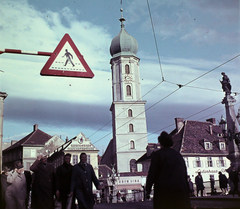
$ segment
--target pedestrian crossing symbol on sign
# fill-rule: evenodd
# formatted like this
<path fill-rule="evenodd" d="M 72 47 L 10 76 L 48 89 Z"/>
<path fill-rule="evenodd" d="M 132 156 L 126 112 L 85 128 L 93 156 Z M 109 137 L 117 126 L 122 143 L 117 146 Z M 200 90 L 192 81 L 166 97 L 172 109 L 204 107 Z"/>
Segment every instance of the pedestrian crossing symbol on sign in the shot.
<path fill-rule="evenodd" d="M 47 62 L 43 68 L 41 72 L 41 75 L 64 76 L 77 77 L 81 77 L 92 78 L 94 75 L 84 59 L 68 34 L 65 34 L 63 38 L 60 42 Z"/>

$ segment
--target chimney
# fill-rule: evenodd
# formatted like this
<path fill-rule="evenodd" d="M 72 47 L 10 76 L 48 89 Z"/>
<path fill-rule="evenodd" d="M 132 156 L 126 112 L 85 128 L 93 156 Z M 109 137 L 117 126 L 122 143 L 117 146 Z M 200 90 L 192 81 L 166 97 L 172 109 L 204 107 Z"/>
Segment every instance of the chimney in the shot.
<path fill-rule="evenodd" d="M 179 131 L 183 126 L 184 125 L 183 122 L 183 118 L 175 118 L 175 122 L 177 131 L 178 133 Z"/>
<path fill-rule="evenodd" d="M 11 140 L 11 145 L 15 144 L 15 143 L 19 141 L 17 140 Z"/>
<path fill-rule="evenodd" d="M 211 123 L 215 125 L 216 125 L 216 121 L 215 118 L 210 118 L 206 120 L 206 121 Z"/>
<path fill-rule="evenodd" d="M 69 140 L 67 135 L 66 138 L 66 142 L 70 141 Z"/>
<path fill-rule="evenodd" d="M 39 130 L 38 129 L 38 124 L 35 124 L 33 127 L 33 131 Z"/>
<path fill-rule="evenodd" d="M 209 132 L 211 136 L 213 133 L 212 125 L 209 126 Z"/>

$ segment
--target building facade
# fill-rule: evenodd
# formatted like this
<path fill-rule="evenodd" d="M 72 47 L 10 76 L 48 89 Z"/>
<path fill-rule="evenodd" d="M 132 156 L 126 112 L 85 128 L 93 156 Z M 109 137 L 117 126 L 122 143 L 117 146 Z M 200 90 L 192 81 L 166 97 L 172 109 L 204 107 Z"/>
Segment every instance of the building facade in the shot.
<path fill-rule="evenodd" d="M 181 118 L 175 118 L 176 128 L 170 133 L 173 138 L 173 144 L 172 148 L 179 152 L 183 157 L 185 161 L 187 169 L 188 174 L 194 183 L 194 179 L 198 172 L 201 172 L 204 182 L 209 182 L 211 176 L 216 180 L 218 180 L 218 172 L 220 171 L 228 177 L 228 173 L 226 171 L 230 166 L 230 160 L 227 158 L 228 154 L 228 146 L 227 141 L 222 132 L 222 130 L 219 125 L 216 124 L 214 118 L 209 119 L 205 122 L 187 120 L 185 121 Z M 137 160 L 137 163 L 141 163 L 143 167 L 143 171 L 148 172 L 151 161 L 151 154 L 160 148 L 160 144 L 149 143 L 147 147 L 147 151 L 142 157 Z"/>
<path fill-rule="evenodd" d="M 219 125 L 215 124 L 215 118 L 209 119 L 205 122 L 185 120 L 184 122 L 182 118 L 175 118 L 176 126 L 175 130 L 171 133 L 173 137 L 174 142 L 173 149 L 179 151 L 185 160 L 188 173 L 192 179 L 196 176 L 199 171 L 201 172 L 204 181 L 209 181 L 210 177 L 212 177 L 216 180 L 218 180 L 218 172 L 220 171 L 228 176 L 226 171 L 230 166 L 230 162 L 227 158 L 228 153 L 227 142 L 223 135 L 222 130 Z"/>
<path fill-rule="evenodd" d="M 145 151 L 147 144 L 147 131 L 145 109 L 145 105 L 146 101 L 142 101 L 141 96 L 141 88 L 139 70 L 139 59 L 136 54 L 138 50 L 138 44 L 136 40 L 126 32 L 123 22 L 126 20 L 122 17 L 120 19 L 121 25 L 121 29 L 118 35 L 111 41 L 110 51 L 112 58 L 110 62 L 112 71 L 112 89 L 113 101 L 110 110 L 112 113 L 112 123 L 113 137 L 108 146 L 102 158 L 101 164 L 105 164 L 109 166 L 115 165 L 116 170 L 119 172 L 134 172 L 142 170 L 141 165 L 137 166 L 136 160 L 145 153 Z"/>
<path fill-rule="evenodd" d="M 64 149 L 64 154 L 69 153 L 72 155 L 71 160 L 71 164 L 74 165 L 80 162 L 80 154 L 84 152 L 87 156 L 87 163 L 91 164 L 92 165 L 95 172 L 96 176 L 99 176 L 98 171 L 98 154 L 99 150 L 91 143 L 90 139 L 86 138 L 86 136 L 82 133 L 80 133 L 72 139 L 70 140 L 72 141 L 71 144 Z"/>
<path fill-rule="evenodd" d="M 56 148 L 63 144 L 63 140 L 56 135 L 52 136 L 44 132 L 39 129 L 37 124 L 36 123 L 33 127 L 33 131 L 29 134 L 20 140 L 16 142 L 9 147 L 4 150 L 3 151 L 3 166 L 13 167 L 14 161 L 18 160 L 22 161 L 25 169 L 28 170 L 33 162 L 36 160 L 38 154 L 48 155 L 53 152 Z"/>

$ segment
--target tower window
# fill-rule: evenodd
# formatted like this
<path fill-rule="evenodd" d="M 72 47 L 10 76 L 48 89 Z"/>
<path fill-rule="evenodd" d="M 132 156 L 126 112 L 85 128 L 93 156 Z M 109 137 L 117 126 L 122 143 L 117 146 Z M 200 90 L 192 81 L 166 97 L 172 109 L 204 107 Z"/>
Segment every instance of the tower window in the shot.
<path fill-rule="evenodd" d="M 131 96 L 131 87 L 132 86 L 128 85 L 126 87 L 127 92 L 127 96 Z"/>
<path fill-rule="evenodd" d="M 131 159 L 130 162 L 130 172 L 137 172 L 137 167 L 136 160 L 135 159 Z"/>
<path fill-rule="evenodd" d="M 133 124 L 129 124 L 129 132 L 134 132 Z"/>
<path fill-rule="evenodd" d="M 132 117 L 132 110 L 130 108 L 128 111 L 128 117 Z"/>
<path fill-rule="evenodd" d="M 130 72 L 129 65 L 125 65 L 125 74 L 130 74 Z"/>
<path fill-rule="evenodd" d="M 135 149 L 135 144 L 133 140 L 131 140 L 130 143 L 130 149 Z"/>

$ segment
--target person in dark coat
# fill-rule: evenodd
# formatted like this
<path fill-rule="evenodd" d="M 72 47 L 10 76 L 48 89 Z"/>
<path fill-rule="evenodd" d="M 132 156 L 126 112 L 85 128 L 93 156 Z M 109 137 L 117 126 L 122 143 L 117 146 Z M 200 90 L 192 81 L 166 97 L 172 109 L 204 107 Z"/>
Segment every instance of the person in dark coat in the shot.
<path fill-rule="evenodd" d="M 220 188 L 222 191 L 221 195 L 226 195 L 227 189 L 228 180 L 226 176 L 219 171 L 218 175 L 219 173 L 219 182 Z"/>
<path fill-rule="evenodd" d="M 194 196 L 196 195 L 194 195 L 194 191 L 193 182 L 191 180 L 190 176 L 188 176 L 188 179 L 187 179 L 189 187 L 189 192 L 191 197 Z"/>
<path fill-rule="evenodd" d="M 187 171 L 186 167 L 185 162 L 180 153 L 169 147 L 173 145 L 172 137 L 166 132 L 164 130 L 158 138 L 161 145 L 161 149 L 153 153 L 151 160 L 151 164 L 149 170 L 147 178 L 146 187 L 146 196 L 148 200 L 150 198 L 151 188 L 154 183 L 154 194 L 153 201 L 154 209 L 172 209 L 179 208 L 183 209 L 190 208 L 189 188 L 187 180 Z"/>
<path fill-rule="evenodd" d="M 60 199 L 60 201 L 62 204 L 62 209 L 66 209 L 69 196 L 68 195 L 70 194 L 71 186 L 72 171 L 73 167 L 70 163 L 71 159 L 71 154 L 67 153 L 64 157 L 64 163 L 56 169 L 56 197 Z M 72 201 L 73 205 L 72 204 L 72 208 L 74 208 L 75 201 Z"/>
<path fill-rule="evenodd" d="M 204 188 L 203 179 L 201 173 L 202 172 L 198 172 L 198 174 L 195 178 L 195 182 L 197 189 L 197 197 L 200 190 L 201 192 L 201 196 L 203 196 L 203 191 L 205 187 Z"/>
<path fill-rule="evenodd" d="M 238 177 L 238 173 L 235 169 L 235 167 L 233 167 L 231 171 L 229 173 L 229 178 L 232 182 L 234 186 L 234 188 L 232 192 L 232 193 L 234 197 L 235 191 L 238 195 L 239 196 L 240 196 L 238 188 L 238 184 L 239 180 Z"/>
<path fill-rule="evenodd" d="M 54 185 L 55 183 L 55 174 L 53 165 L 47 163 L 47 157 L 42 155 L 39 155 L 36 160 L 29 169 L 34 172 L 34 177 L 32 187 L 32 199 L 31 204 L 32 202 L 31 208 L 34 209 L 52 209 L 54 205 L 54 201 L 53 198 L 55 191 Z"/>
<path fill-rule="evenodd" d="M 7 181 L 8 171 L 9 173 L 9 168 L 5 166 L 3 169 L 3 171 L 1 175 L 1 202 L 0 207 L 1 209 L 5 209 L 6 208 L 6 204 L 5 195 L 8 184 Z"/>
<path fill-rule="evenodd" d="M 71 196 L 74 192 L 78 201 L 78 205 L 79 209 L 93 209 L 94 203 L 94 197 L 92 191 L 92 181 L 97 189 L 101 189 L 100 184 L 97 178 L 93 169 L 92 165 L 88 164 L 87 161 L 87 157 L 86 153 L 81 153 L 80 158 L 80 163 L 74 165 L 73 170 L 71 184 Z"/>

